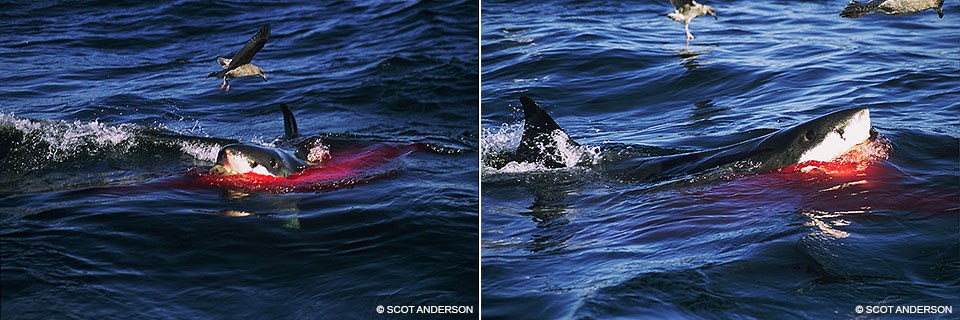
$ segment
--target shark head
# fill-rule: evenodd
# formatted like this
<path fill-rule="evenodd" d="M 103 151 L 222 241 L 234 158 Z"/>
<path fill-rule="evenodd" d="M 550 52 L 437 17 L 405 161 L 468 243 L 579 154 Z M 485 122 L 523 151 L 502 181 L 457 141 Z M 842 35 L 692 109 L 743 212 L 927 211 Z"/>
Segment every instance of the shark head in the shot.
<path fill-rule="evenodd" d="M 793 164 L 814 161 L 828 162 L 838 158 L 859 144 L 871 138 L 872 134 L 870 115 L 868 108 L 852 108 L 831 113 L 778 132 L 767 137 L 754 149 L 755 159 L 765 159 L 761 165 L 764 169 L 774 169 Z"/>
<path fill-rule="evenodd" d="M 217 159 L 217 165 L 221 166 L 225 174 L 240 174 L 253 173 L 267 176 L 280 177 L 286 177 L 304 167 L 303 162 L 284 151 L 279 149 L 240 143 L 227 145 L 219 151 Z"/>

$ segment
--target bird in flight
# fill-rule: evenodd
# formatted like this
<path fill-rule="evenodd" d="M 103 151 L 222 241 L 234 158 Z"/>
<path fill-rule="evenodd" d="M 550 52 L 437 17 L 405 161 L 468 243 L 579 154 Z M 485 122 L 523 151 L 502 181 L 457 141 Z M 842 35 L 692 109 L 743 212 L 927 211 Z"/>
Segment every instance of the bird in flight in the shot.
<path fill-rule="evenodd" d="M 707 14 L 712 15 L 716 21 L 717 17 L 713 7 L 707 5 L 703 5 L 693 0 L 671 0 L 671 4 L 675 7 L 675 11 L 666 15 L 675 21 L 685 24 L 683 25 L 686 32 L 687 41 L 695 39 L 689 29 L 689 24 L 694 18 L 706 15 Z"/>
<path fill-rule="evenodd" d="M 245 45 L 230 58 L 218 57 L 217 61 L 223 68 L 223 70 L 209 74 L 208 77 L 215 77 L 224 79 L 218 91 L 225 88 L 225 92 L 229 92 L 230 88 L 227 78 L 236 78 L 252 76 L 258 76 L 267 81 L 263 69 L 251 64 L 253 57 L 263 48 L 269 37 L 270 33 L 270 25 L 265 23 L 259 30 Z"/>
<path fill-rule="evenodd" d="M 852 1 L 844 7 L 842 11 L 839 15 L 845 18 L 858 18 L 864 15 L 874 13 L 892 15 L 904 15 L 915 14 L 930 9 L 934 9 L 942 20 L 943 14 L 942 7 L 944 0 L 874 0 L 869 2 L 862 2 Z"/>

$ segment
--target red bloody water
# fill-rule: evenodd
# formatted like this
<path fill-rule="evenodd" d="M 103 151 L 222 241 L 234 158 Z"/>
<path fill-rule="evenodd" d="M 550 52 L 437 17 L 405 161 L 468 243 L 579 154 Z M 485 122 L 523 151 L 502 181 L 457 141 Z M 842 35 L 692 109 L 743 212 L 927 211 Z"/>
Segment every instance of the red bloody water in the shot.
<path fill-rule="evenodd" d="M 867 140 L 853 147 L 849 151 L 837 158 L 829 162 L 817 161 L 809 161 L 792 165 L 776 170 L 777 173 L 785 174 L 796 173 L 809 173 L 836 176 L 849 176 L 861 174 L 873 163 L 887 159 L 889 155 L 890 142 L 881 135 L 876 138 Z"/>
<path fill-rule="evenodd" d="M 896 165 L 887 160 L 891 146 L 889 141 L 880 136 L 856 146 L 838 158 L 828 162 L 811 161 L 792 165 L 766 173 L 737 177 L 725 183 L 711 185 L 695 192 L 699 199 L 720 203 L 732 201 L 746 205 L 753 203 L 758 207 L 780 206 L 786 208 L 798 208 L 815 212 L 846 213 L 866 213 L 876 209 L 891 209 L 903 211 L 942 212 L 956 211 L 956 204 L 951 195 L 917 194 L 906 192 L 901 187 L 904 180 L 908 179 Z"/>
<path fill-rule="evenodd" d="M 392 174 L 395 170 L 392 165 L 393 160 L 420 149 L 420 145 L 408 145 L 400 146 L 385 144 L 376 145 L 331 152 L 331 159 L 319 167 L 310 167 L 286 177 L 274 177 L 251 173 L 231 175 L 223 175 L 200 172 L 194 173 L 197 183 L 232 190 L 250 192 L 264 192 L 277 193 L 314 191 L 338 188 L 363 183 Z"/>

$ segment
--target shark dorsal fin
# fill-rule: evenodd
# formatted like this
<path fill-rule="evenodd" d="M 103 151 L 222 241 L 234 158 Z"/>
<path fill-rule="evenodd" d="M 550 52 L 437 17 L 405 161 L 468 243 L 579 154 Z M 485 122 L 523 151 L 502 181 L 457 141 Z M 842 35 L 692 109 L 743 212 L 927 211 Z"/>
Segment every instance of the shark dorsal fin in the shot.
<path fill-rule="evenodd" d="M 527 139 L 525 138 L 529 136 L 543 134 L 549 134 L 555 130 L 562 130 L 558 124 L 532 99 L 521 95 L 520 100 L 523 107 L 525 123 L 522 141 Z"/>
<path fill-rule="evenodd" d="M 580 145 L 568 137 L 565 132 L 546 111 L 541 108 L 534 100 L 523 95 L 520 100 L 523 107 L 525 123 L 520 143 L 517 150 L 516 155 L 520 161 L 537 162 L 542 163 L 549 167 L 563 167 L 566 165 L 560 162 L 560 157 L 558 153 L 558 142 L 553 135 L 555 131 L 560 131 L 566 140 L 566 145 L 571 146 L 576 146 Z"/>
<path fill-rule="evenodd" d="M 284 140 L 290 140 L 299 137 L 299 132 L 295 117 L 290 109 L 286 103 L 281 103 L 280 107 L 282 111 L 284 119 L 284 130 L 285 134 L 284 136 Z"/>

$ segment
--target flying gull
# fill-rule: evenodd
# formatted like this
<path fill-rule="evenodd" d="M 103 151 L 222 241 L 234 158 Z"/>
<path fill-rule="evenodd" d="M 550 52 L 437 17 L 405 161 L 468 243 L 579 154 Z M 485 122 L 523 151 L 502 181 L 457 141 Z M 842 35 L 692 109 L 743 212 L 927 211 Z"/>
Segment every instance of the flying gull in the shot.
<path fill-rule="evenodd" d="M 708 14 L 712 15 L 716 21 L 717 17 L 715 11 L 711 6 L 700 4 L 693 0 L 671 0 L 672 5 L 676 8 L 675 12 L 667 14 L 668 17 L 678 22 L 683 23 L 688 41 L 694 39 L 694 37 L 689 30 L 689 24 L 694 18 Z"/>
<path fill-rule="evenodd" d="M 846 18 L 858 18 L 866 14 L 874 13 L 892 15 L 904 15 L 915 14 L 930 9 L 934 9 L 942 20 L 943 14 L 942 7 L 944 0 L 874 0 L 869 2 L 861 2 L 853 1 L 845 6 L 839 16 Z"/>
<path fill-rule="evenodd" d="M 217 62 L 223 67 L 222 71 L 210 73 L 207 77 L 213 77 L 222 78 L 223 82 L 218 90 L 222 90 L 226 88 L 225 92 L 229 92 L 230 86 L 226 78 L 236 78 L 252 76 L 260 76 L 264 81 L 268 81 L 262 69 L 250 63 L 254 56 L 263 48 L 269 37 L 270 31 L 270 25 L 266 24 L 238 51 L 230 59 L 222 57 L 217 57 Z"/>

